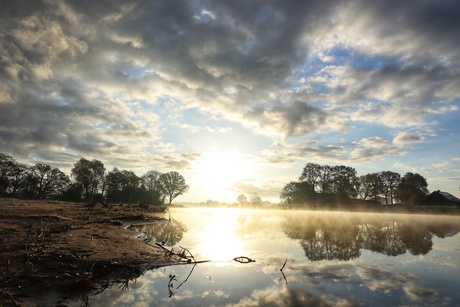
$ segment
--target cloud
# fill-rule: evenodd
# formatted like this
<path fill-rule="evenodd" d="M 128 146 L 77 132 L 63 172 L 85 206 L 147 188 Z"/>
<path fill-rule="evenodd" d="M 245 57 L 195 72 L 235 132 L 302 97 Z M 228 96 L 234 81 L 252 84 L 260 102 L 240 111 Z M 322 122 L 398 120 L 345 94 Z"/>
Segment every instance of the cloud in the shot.
<path fill-rule="evenodd" d="M 174 170 L 181 170 L 188 169 L 190 165 L 191 162 L 197 160 L 201 155 L 198 153 L 187 153 L 189 154 L 168 155 L 156 157 L 155 162 L 160 164 L 161 167 L 165 169 Z"/>
<path fill-rule="evenodd" d="M 412 132 L 420 127 L 434 129 L 437 123 L 431 117 L 458 111 L 460 95 L 460 44 L 456 30 L 459 26 L 460 3 L 453 1 L 312 1 L 233 1 L 229 2 L 201 1 L 156 1 L 128 3 L 120 1 L 84 2 L 47 0 L 28 3 L 18 1 L 5 3 L 0 14 L 0 149 L 24 158 L 40 155 L 45 160 L 58 150 L 73 155 L 110 160 L 111 165 L 139 165 L 151 162 L 154 155 L 164 167 L 181 169 L 188 168 L 189 158 L 172 157 L 165 145 L 178 126 L 192 131 L 229 132 L 228 127 L 194 122 L 186 116 L 189 110 L 198 111 L 205 118 L 226 120 L 274 140 L 283 139 L 284 144 L 265 151 L 269 163 L 279 165 L 299 161 L 307 155 L 316 161 L 368 161 L 404 153 L 404 146 L 428 140 L 427 134 Z M 391 143 L 379 142 L 373 132 L 347 144 L 339 144 L 329 136 L 353 132 L 362 122 L 388 130 L 398 128 L 399 133 Z M 176 133 L 175 138 L 183 145 L 183 136 Z M 175 150 L 188 155 L 187 150 L 179 146 Z M 315 144 L 305 143 L 307 138 Z"/>
<path fill-rule="evenodd" d="M 275 289 L 267 289 L 254 291 L 249 298 L 244 298 L 237 303 L 238 306 L 315 306 L 320 306 L 324 307 L 329 306 L 335 306 L 348 307 L 357 306 L 359 305 L 350 299 L 341 299 L 335 302 L 322 297 L 317 296 L 302 289 L 294 289 L 287 287 L 283 287 L 282 291 Z"/>
<path fill-rule="evenodd" d="M 398 133 L 394 139 L 393 138 L 393 143 L 399 146 L 403 146 L 407 144 L 416 143 L 417 143 L 421 142 L 425 140 L 425 138 L 422 134 L 418 133 L 400 132 L 398 132 Z"/>

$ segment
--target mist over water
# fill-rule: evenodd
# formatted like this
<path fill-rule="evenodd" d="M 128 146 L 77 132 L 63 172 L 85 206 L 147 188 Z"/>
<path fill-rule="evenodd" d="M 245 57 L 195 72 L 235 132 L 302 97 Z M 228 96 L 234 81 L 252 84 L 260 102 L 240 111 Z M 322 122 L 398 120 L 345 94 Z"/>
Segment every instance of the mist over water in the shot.
<path fill-rule="evenodd" d="M 460 216 L 450 216 L 293 211 L 229 209 L 196 209 L 171 209 L 171 221 L 132 227 L 143 234 L 144 238 L 153 244 L 158 242 L 169 248 L 186 247 L 197 260 L 212 260 L 206 263 L 167 267 L 147 272 L 128 290 L 112 290 L 104 292 L 95 299 L 95 305 L 105 303 L 115 306 L 139 305 L 190 306 L 219 305 L 255 306 L 259 305 L 290 306 L 306 305 L 311 306 L 357 306 L 362 305 L 385 306 L 405 305 L 410 306 L 430 306 L 434 305 L 459 306 L 460 270 Z M 240 263 L 233 260 L 241 255 L 256 261 L 249 263 Z"/>

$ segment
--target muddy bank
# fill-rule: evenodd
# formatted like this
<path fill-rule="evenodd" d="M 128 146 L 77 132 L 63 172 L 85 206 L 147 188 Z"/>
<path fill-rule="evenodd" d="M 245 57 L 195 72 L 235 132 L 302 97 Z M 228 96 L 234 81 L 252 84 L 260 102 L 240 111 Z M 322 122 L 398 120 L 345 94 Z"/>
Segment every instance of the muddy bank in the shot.
<path fill-rule="evenodd" d="M 136 233 L 125 229 L 128 224 L 143 222 L 166 222 L 165 213 L 150 209 L 142 209 L 137 206 L 117 205 L 107 208 L 97 206 L 91 209 L 84 204 L 80 203 L 10 199 L 0 199 L 0 306 L 52 306 L 76 303 L 85 305 L 90 296 L 116 283 L 128 288 L 129 283 L 148 269 L 160 267 L 179 260 L 166 255 L 162 249 L 145 243 L 136 237 Z"/>

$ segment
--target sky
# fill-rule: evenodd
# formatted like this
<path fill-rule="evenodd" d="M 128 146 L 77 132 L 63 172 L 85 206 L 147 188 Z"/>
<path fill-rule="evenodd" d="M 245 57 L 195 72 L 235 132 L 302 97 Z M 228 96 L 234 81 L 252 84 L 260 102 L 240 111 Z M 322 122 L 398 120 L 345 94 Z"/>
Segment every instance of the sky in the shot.
<path fill-rule="evenodd" d="M 139 176 L 150 170 L 163 172 L 176 171 L 183 175 L 191 189 L 175 201 L 200 202 L 210 200 L 233 203 L 240 194 L 258 193 L 263 200 L 278 202 L 281 189 L 290 181 L 297 181 L 306 163 L 355 167 L 358 176 L 381 171 L 414 172 L 426 177 L 429 191 L 442 190 L 460 197 L 460 1 L 454 0 L 294 1 L 290 0 L 174 1 L 34 1 L 0 0 L 0 152 L 13 156 L 18 162 L 50 164 L 67 173 L 80 158 L 101 160 L 109 172 L 114 167 L 133 171 Z"/>

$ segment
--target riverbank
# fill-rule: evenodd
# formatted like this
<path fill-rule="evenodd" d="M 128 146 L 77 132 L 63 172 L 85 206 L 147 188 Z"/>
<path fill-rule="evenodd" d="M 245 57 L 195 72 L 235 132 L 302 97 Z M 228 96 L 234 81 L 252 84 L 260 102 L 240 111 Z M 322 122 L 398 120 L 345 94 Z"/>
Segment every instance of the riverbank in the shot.
<path fill-rule="evenodd" d="M 148 245 L 136 237 L 136 233 L 125 229 L 129 224 L 143 222 L 159 222 L 166 221 L 164 212 L 158 212 L 152 209 L 142 209 L 137 206 L 118 205 L 108 208 L 98 205 L 92 208 L 82 203 L 12 199 L 0 199 L 0 306 L 35 306 L 39 303 L 46 304 L 50 296 L 62 298 L 62 302 L 69 300 L 85 301 L 89 295 L 115 283 L 128 283 L 148 269 L 166 265 L 175 260 L 167 257 L 161 248 Z"/>

